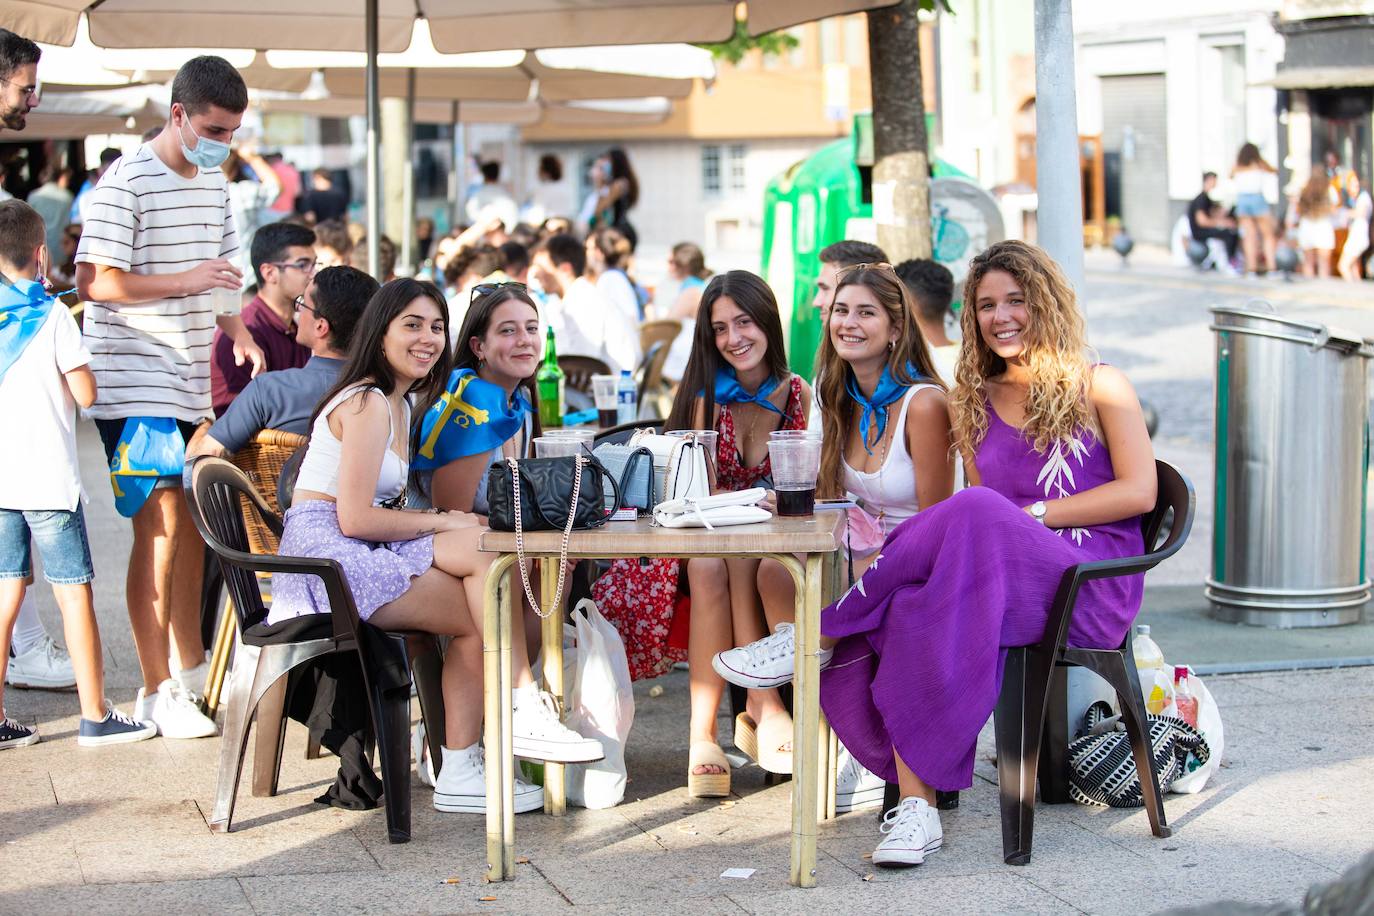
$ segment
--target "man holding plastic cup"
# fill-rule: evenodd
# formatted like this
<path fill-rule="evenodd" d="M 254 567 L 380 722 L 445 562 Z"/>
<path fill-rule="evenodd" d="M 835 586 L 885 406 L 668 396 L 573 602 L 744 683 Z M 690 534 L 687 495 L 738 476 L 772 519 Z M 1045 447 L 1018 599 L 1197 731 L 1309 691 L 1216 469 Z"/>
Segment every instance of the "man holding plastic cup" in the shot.
<path fill-rule="evenodd" d="M 249 101 L 242 76 L 224 59 L 207 55 L 189 60 L 174 77 L 169 121 L 159 135 L 113 163 L 93 191 L 76 258 L 78 293 L 86 302 L 84 334 L 100 393 L 89 413 L 96 421 L 108 458 L 126 461 L 137 429 L 174 420 L 184 447 L 199 423 L 211 417 L 210 354 L 216 325 L 233 340 L 236 364 L 251 363 L 256 376 L 265 360 L 239 317 L 241 273 L 232 262 L 239 249 L 226 182 L 220 168 Z M 199 617 L 203 548 L 183 500 L 180 476 L 162 476 L 132 516 L 133 538 L 126 588 L 130 618 L 144 680 L 134 710 L 135 719 L 152 719 L 166 737 L 192 738 L 215 734 L 215 724 L 200 712 L 192 688 L 203 682 L 204 656 Z"/>

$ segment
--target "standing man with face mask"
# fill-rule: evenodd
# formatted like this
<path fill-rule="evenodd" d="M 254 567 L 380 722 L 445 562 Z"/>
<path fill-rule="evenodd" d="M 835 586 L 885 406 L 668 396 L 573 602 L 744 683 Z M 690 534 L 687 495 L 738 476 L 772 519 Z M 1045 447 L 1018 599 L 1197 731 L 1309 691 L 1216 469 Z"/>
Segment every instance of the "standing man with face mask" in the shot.
<path fill-rule="evenodd" d="M 260 372 L 265 358 L 239 317 L 240 272 L 232 262 L 239 249 L 226 182 L 220 168 L 247 106 L 247 90 L 241 75 L 223 58 L 202 55 L 185 63 L 174 78 L 168 124 L 156 137 L 111 165 L 94 191 L 76 258 L 78 291 L 88 303 L 83 331 L 101 394 L 89 414 L 95 418 L 108 458 L 114 459 L 129 421 L 175 422 L 183 442 L 190 440 L 198 424 L 212 416 L 210 373 L 212 341 L 217 326 L 232 342 L 234 362 Z M 204 651 L 198 614 L 204 549 L 185 504 L 179 474 L 161 478 L 132 517 L 133 541 L 126 585 L 129 613 L 143 678 L 133 717 L 153 720 L 165 737 L 190 738 L 214 735 L 216 725 L 199 711 L 193 690 L 204 682 Z"/>

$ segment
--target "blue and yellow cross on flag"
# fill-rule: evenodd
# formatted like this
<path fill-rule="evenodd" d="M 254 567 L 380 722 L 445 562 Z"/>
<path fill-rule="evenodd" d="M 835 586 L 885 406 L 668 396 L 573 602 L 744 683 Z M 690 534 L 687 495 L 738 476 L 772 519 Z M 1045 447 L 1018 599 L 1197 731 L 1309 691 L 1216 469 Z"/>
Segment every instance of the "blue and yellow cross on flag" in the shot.
<path fill-rule="evenodd" d="M 160 477 L 180 476 L 185 458 L 185 442 L 175 420 L 170 418 L 133 417 L 126 420 L 110 464 L 110 476 L 116 509 L 123 517 L 133 517 L 147 500 Z"/>
<path fill-rule="evenodd" d="M 20 280 L 16 282 L 0 284 L 0 383 L 46 321 L 54 301 L 39 282 L 28 280 Z"/>
<path fill-rule="evenodd" d="M 533 409 L 518 387 L 510 399 L 502 387 L 480 379 L 472 369 L 462 368 L 452 371 L 446 390 L 426 413 L 422 421 L 419 445 L 413 467 L 419 470 L 432 470 L 460 458 L 493 451 L 523 428 L 525 415 Z"/>

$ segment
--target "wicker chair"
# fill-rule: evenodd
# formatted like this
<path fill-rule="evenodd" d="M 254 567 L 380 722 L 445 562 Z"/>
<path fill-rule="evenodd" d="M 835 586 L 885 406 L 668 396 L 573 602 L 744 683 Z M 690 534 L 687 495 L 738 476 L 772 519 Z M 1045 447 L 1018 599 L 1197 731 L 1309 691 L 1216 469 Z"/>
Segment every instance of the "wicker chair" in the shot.
<path fill-rule="evenodd" d="M 641 352 L 648 353 L 654 345 L 661 342 L 670 347 L 682 330 L 682 322 L 675 319 L 650 320 L 641 324 L 639 330 Z"/>
<path fill-rule="evenodd" d="M 578 355 L 566 355 L 558 357 L 558 364 L 565 374 L 565 384 L 568 389 L 579 391 L 589 395 L 592 393 L 592 376 L 597 375 L 608 375 L 613 374 L 605 362 L 597 358 Z"/>

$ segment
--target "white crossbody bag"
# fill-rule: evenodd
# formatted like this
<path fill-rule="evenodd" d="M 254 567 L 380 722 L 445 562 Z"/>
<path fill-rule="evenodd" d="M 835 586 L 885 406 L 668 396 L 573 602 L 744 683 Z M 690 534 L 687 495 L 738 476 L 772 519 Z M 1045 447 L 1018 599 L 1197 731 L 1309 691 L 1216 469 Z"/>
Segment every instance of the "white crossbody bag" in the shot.
<path fill-rule="evenodd" d="M 716 527 L 766 522 L 773 517 L 769 510 L 756 504 L 767 496 L 764 487 L 697 497 L 686 497 L 664 501 L 654 507 L 654 523 L 662 527 L 677 528 L 702 527 L 712 530 Z"/>
<path fill-rule="evenodd" d="M 654 505 L 670 500 L 692 497 L 704 497 L 710 495 L 706 448 L 695 436 L 670 436 L 655 434 L 646 430 L 634 434 L 629 443 L 630 447 L 647 449 L 653 455 L 654 471 Z"/>

